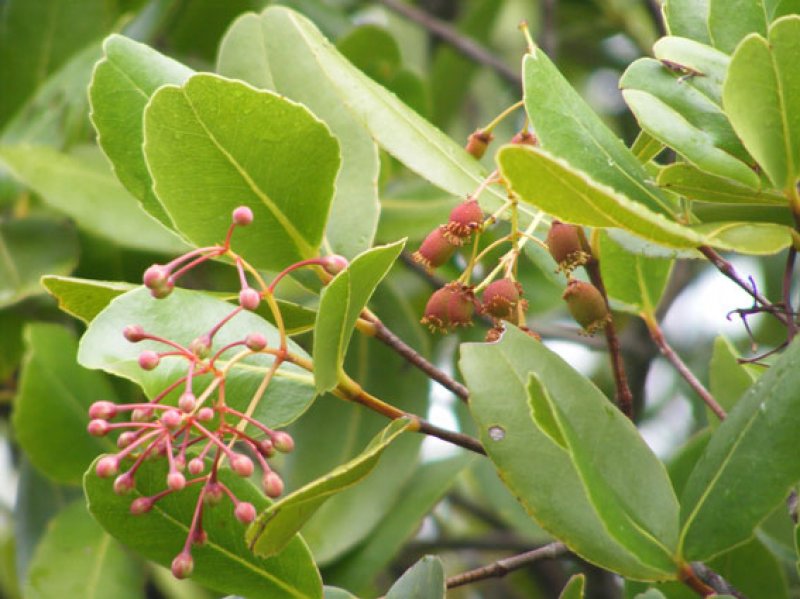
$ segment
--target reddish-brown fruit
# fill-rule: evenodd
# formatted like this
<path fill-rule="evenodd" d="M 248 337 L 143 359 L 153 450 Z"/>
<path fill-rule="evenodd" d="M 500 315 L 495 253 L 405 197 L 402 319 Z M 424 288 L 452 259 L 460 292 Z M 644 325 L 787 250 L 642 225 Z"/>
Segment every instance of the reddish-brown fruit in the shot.
<path fill-rule="evenodd" d="M 445 227 L 444 235 L 450 243 L 457 246 L 461 245 L 471 236 L 472 232 L 481 228 L 483 219 L 483 213 L 477 201 L 473 199 L 469 199 L 454 207 L 449 216 L 449 221 Z"/>
<path fill-rule="evenodd" d="M 511 138 L 510 143 L 515 144 L 522 145 L 539 146 L 538 138 L 533 134 L 528 131 L 520 131 Z"/>
<path fill-rule="evenodd" d="M 611 318 L 605 300 L 599 290 L 593 284 L 573 279 L 568 284 L 563 296 L 573 317 L 583 328 L 588 335 L 592 335 L 604 326 Z"/>
<path fill-rule="evenodd" d="M 467 152 L 477 159 L 482 158 L 494 137 L 492 133 L 487 131 L 477 130 L 469 135 L 465 149 Z"/>
<path fill-rule="evenodd" d="M 435 229 L 425 238 L 418 251 L 414 252 L 413 259 L 430 270 L 438 267 L 446 263 L 452 256 L 456 248 L 446 237 L 446 226 L 440 226 Z"/>
<path fill-rule="evenodd" d="M 456 282 L 452 282 L 433 293 L 427 303 L 421 323 L 428 326 L 432 332 L 446 332 L 450 329 L 459 326 L 470 326 L 474 309 L 475 299 L 472 290 L 468 287 Z"/>
<path fill-rule="evenodd" d="M 591 257 L 591 252 L 579 227 L 554 220 L 551 225 L 546 240 L 550 254 L 558 264 L 558 269 L 568 275 L 576 268 L 586 263 Z"/>
<path fill-rule="evenodd" d="M 520 284 L 510 279 L 499 279 L 489 284 L 485 289 L 482 296 L 483 302 L 481 308 L 483 312 L 496 318 L 503 319 L 510 318 L 519 304 L 522 291 Z"/>

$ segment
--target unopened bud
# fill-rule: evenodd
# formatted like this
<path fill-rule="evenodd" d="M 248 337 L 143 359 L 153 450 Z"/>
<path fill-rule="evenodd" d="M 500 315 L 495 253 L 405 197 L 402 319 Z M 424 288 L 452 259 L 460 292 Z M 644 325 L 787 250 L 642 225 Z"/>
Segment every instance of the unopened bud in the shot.
<path fill-rule="evenodd" d="M 294 448 L 294 441 L 290 434 L 279 430 L 272 435 L 272 444 L 276 450 L 282 453 L 290 453 Z"/>
<path fill-rule="evenodd" d="M 167 486 L 170 490 L 175 491 L 179 491 L 183 489 L 186 485 L 186 480 L 183 474 L 179 472 L 173 471 L 168 474 L 167 479 Z"/>
<path fill-rule="evenodd" d="M 138 359 L 138 363 L 141 368 L 148 371 L 155 369 L 159 365 L 160 359 L 159 355 L 155 352 L 150 350 L 145 350 L 139 355 Z"/>
<path fill-rule="evenodd" d="M 118 495 L 124 495 L 129 493 L 133 490 L 135 483 L 132 473 L 127 472 L 122 474 L 115 479 L 113 486 L 114 493 Z"/>
<path fill-rule="evenodd" d="M 104 456 L 97 462 L 96 471 L 97 476 L 103 478 L 107 478 L 114 475 L 118 472 L 119 464 L 119 459 L 115 456 Z"/>
<path fill-rule="evenodd" d="M 206 334 L 196 338 L 190 343 L 189 348 L 192 353 L 200 359 L 204 359 L 208 357 L 211 351 L 212 343 L 210 336 Z"/>
<path fill-rule="evenodd" d="M 170 409 L 165 411 L 161 418 L 162 424 L 169 429 L 174 429 L 181 425 L 183 418 L 180 412 L 174 409 Z"/>
<path fill-rule="evenodd" d="M 240 476 L 247 477 L 253 473 L 254 465 L 251 459 L 242 454 L 235 454 L 230 457 L 230 464 L 233 471 Z"/>
<path fill-rule="evenodd" d="M 479 159 L 483 157 L 494 136 L 491 132 L 478 130 L 469 135 L 465 150 L 477 159 Z"/>
<path fill-rule="evenodd" d="M 325 271 L 332 275 L 336 275 L 348 267 L 349 263 L 347 259 L 343 256 L 334 254 L 322 258 L 322 265 Z"/>
<path fill-rule="evenodd" d="M 260 333 L 254 332 L 247 335 L 245 339 L 245 343 L 246 347 L 252 351 L 260 351 L 264 349 L 267 345 L 267 340 L 265 336 Z"/>
<path fill-rule="evenodd" d="M 91 404 L 89 411 L 89 417 L 92 419 L 100 419 L 107 420 L 112 418 L 116 415 L 118 410 L 116 404 L 109 401 L 98 401 Z"/>
<path fill-rule="evenodd" d="M 192 412 L 195 408 L 197 404 L 196 397 L 191 391 L 187 391 L 182 393 L 178 401 L 178 406 L 183 412 L 188 413 Z"/>
<path fill-rule="evenodd" d="M 198 475 L 202 473 L 205 467 L 205 464 L 203 460 L 199 458 L 194 458 L 189 461 L 187 468 L 190 474 L 194 475 Z"/>
<path fill-rule="evenodd" d="M 101 437 L 106 435 L 110 429 L 109 423 L 105 420 L 95 419 L 91 420 L 87 426 L 87 431 L 91 436 Z"/>
<path fill-rule="evenodd" d="M 152 508 L 155 502 L 152 497 L 139 497 L 132 502 L 130 506 L 130 510 L 131 514 L 136 515 L 140 515 L 149 512 Z"/>
<path fill-rule="evenodd" d="M 130 431 L 125 431 L 118 436 L 117 443 L 117 447 L 121 449 L 129 446 L 132 442 L 136 440 L 138 436 L 136 432 Z"/>
<path fill-rule="evenodd" d="M 240 226 L 246 226 L 252 223 L 254 216 L 252 211 L 249 207 L 245 206 L 238 206 L 232 213 L 232 221 L 235 225 Z"/>
<path fill-rule="evenodd" d="M 193 571 L 194 565 L 193 558 L 188 551 L 184 550 L 175 557 L 171 565 L 171 573 L 178 579 L 183 579 L 189 577 Z"/>
<path fill-rule="evenodd" d="M 241 502 L 235 507 L 234 513 L 235 517 L 242 523 L 247 524 L 252 523 L 256 516 L 256 510 L 253 504 L 246 502 Z"/>
<path fill-rule="evenodd" d="M 197 413 L 196 418 L 201 422 L 207 422 L 212 420 L 214 416 L 214 410 L 209 407 L 202 407 Z"/>
<path fill-rule="evenodd" d="M 206 491 L 204 495 L 204 500 L 207 504 L 212 505 L 218 504 L 222 499 L 224 491 L 219 483 L 212 483 L 207 486 Z"/>
<path fill-rule="evenodd" d="M 279 475 L 274 472 L 267 472 L 262 479 L 262 486 L 265 493 L 268 497 L 273 498 L 280 496 L 284 488 L 284 484 Z"/>
<path fill-rule="evenodd" d="M 133 325 L 127 325 L 123 330 L 123 336 L 130 342 L 135 343 L 141 341 L 146 335 L 144 329 L 139 325 L 131 324 Z"/>
<path fill-rule="evenodd" d="M 254 289 L 250 287 L 240 290 L 239 299 L 239 303 L 244 309 L 252 311 L 257 309 L 261 300 L 260 294 Z"/>
<path fill-rule="evenodd" d="M 510 142 L 511 144 L 524 145 L 537 146 L 539 145 L 538 138 L 533 134 L 528 131 L 520 131 L 511 138 Z"/>

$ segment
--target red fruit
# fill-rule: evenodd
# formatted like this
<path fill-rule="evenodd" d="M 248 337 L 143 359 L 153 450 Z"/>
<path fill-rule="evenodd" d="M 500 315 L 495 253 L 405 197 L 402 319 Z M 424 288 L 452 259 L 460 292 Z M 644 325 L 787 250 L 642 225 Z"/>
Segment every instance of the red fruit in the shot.
<path fill-rule="evenodd" d="M 591 257 L 591 251 L 586 242 L 582 231 L 579 227 L 554 220 L 548 232 L 546 243 L 550 253 L 558 265 L 558 269 L 569 275 L 576 268 L 588 262 Z"/>
<path fill-rule="evenodd" d="M 606 302 L 599 290 L 589 283 L 573 279 L 568 284 L 563 296 L 573 317 L 583 328 L 587 335 L 592 335 L 610 320 L 610 316 Z"/>
<path fill-rule="evenodd" d="M 174 576 L 179 579 L 184 579 L 191 575 L 194 567 L 194 563 L 190 553 L 186 550 L 184 550 L 175 557 L 171 565 L 171 571 Z"/>
<path fill-rule="evenodd" d="M 446 332 L 451 328 L 459 326 L 470 326 L 475 302 L 474 296 L 470 288 L 459 283 L 453 282 L 435 291 L 431 296 L 426 305 L 424 317 L 422 318 L 421 323 L 428 326 L 432 332 Z"/>
<path fill-rule="evenodd" d="M 483 220 L 483 213 L 477 201 L 473 199 L 468 200 L 454 207 L 450 214 L 448 224 L 446 225 L 445 236 L 453 245 L 462 245 L 470 236 L 472 232 L 481 228 Z"/>
<path fill-rule="evenodd" d="M 520 131 L 511 138 L 510 143 L 514 144 L 523 145 L 538 146 L 539 142 L 537 137 L 533 134 L 527 131 Z"/>
<path fill-rule="evenodd" d="M 123 334 L 126 339 L 130 342 L 135 343 L 140 341 L 144 338 L 146 334 L 143 328 L 139 325 L 135 325 L 127 325 L 123 330 Z"/>
<path fill-rule="evenodd" d="M 254 217 L 252 211 L 249 207 L 245 206 L 238 206 L 232 213 L 232 220 L 235 225 L 242 226 L 246 226 L 252 223 Z"/>
<path fill-rule="evenodd" d="M 490 142 L 492 141 L 494 137 L 492 133 L 487 131 L 477 130 L 469 136 L 465 149 L 466 151 L 477 159 L 482 158 L 486 151 Z"/>
<path fill-rule="evenodd" d="M 258 305 L 260 304 L 261 298 L 260 294 L 254 288 L 246 288 L 241 290 L 239 297 L 239 303 L 244 309 L 252 311 L 257 309 Z"/>
<path fill-rule="evenodd" d="M 522 291 L 520 284 L 510 279 L 499 279 L 489 284 L 485 289 L 482 296 L 483 300 L 482 307 L 483 312 L 499 319 L 506 319 L 511 317 L 519 304 Z"/>
<path fill-rule="evenodd" d="M 436 268 L 446 263 L 452 256 L 456 248 L 454 244 L 447 239 L 447 226 L 440 226 L 433 230 L 425 239 L 417 251 L 412 256 L 415 261 L 423 265 L 429 270 Z"/>
<path fill-rule="evenodd" d="M 242 523 L 247 524 L 252 523 L 256 516 L 256 510 L 252 503 L 246 502 L 240 502 L 236 507 L 234 513 L 235 517 Z"/>
<path fill-rule="evenodd" d="M 146 350 L 140 353 L 138 360 L 138 363 L 141 368 L 145 370 L 151 370 L 155 369 L 158 365 L 160 361 L 160 356 L 155 352 L 150 350 Z"/>

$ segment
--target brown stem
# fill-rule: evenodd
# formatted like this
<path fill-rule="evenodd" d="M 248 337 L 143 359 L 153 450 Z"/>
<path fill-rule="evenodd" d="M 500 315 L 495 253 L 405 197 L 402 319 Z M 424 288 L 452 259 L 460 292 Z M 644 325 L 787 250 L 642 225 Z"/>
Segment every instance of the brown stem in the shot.
<path fill-rule="evenodd" d="M 618 407 L 628 418 L 633 419 L 633 396 L 627 381 L 619 340 L 613 320 L 610 318 L 604 329 L 606 342 L 609 352 L 616 389 L 615 399 Z M 600 291 L 608 307 L 608 298 L 600 270 L 599 263 L 596 259 L 590 259 L 584 267 L 593 285 Z"/>
<path fill-rule="evenodd" d="M 661 352 L 706 404 L 717 416 L 720 420 L 724 420 L 726 416 L 726 412 L 716 401 L 710 393 L 695 376 L 688 367 L 676 353 L 668 343 L 665 338 L 662 330 L 654 319 L 650 318 L 644 319 L 653 340 L 659 348 Z"/>
<path fill-rule="evenodd" d="M 567 548 L 563 543 L 555 542 L 525 553 L 499 560 L 486 566 L 458 574 L 448 578 L 445 585 L 449 589 L 489 578 L 500 578 L 511 572 L 543 559 L 553 559 L 568 552 Z"/>
<path fill-rule="evenodd" d="M 432 34 L 452 46 L 466 57 L 480 64 L 490 67 L 509 82 L 521 87 L 521 79 L 516 70 L 510 67 L 502 60 L 494 55 L 483 46 L 472 39 L 464 35 L 445 22 L 440 20 L 424 11 L 400 0 L 382 0 L 383 4 L 389 9 L 422 26 Z"/>
<path fill-rule="evenodd" d="M 698 249 L 720 272 L 744 290 L 758 303 L 765 307 L 769 308 L 773 307 L 772 303 L 764 297 L 754 288 L 740 277 L 731 263 L 726 260 L 714 250 L 707 246 L 700 246 Z M 767 311 L 779 320 L 782 324 L 787 325 L 787 318 L 782 314 L 773 310 Z"/>
<path fill-rule="evenodd" d="M 787 316 L 787 340 L 791 343 L 796 333 L 797 329 L 792 306 L 791 297 L 792 277 L 794 269 L 797 252 L 794 247 L 790 247 L 788 252 L 786 264 L 782 283 L 783 301 L 785 312 Z"/>
<path fill-rule="evenodd" d="M 696 589 L 703 596 L 716 595 L 721 594 L 730 595 L 739 599 L 746 599 L 748 598 L 734 587 L 719 574 L 701 562 L 694 562 L 682 568 L 681 575 L 687 570 L 691 570 L 691 577 L 702 584 L 712 592 L 712 593 L 703 595 L 700 590 Z M 689 581 L 684 580 L 687 585 Z"/>

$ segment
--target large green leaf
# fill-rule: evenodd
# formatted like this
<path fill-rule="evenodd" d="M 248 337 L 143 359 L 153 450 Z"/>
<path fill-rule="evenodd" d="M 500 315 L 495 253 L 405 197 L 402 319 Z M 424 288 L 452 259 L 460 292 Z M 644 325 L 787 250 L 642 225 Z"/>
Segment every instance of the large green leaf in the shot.
<path fill-rule="evenodd" d="M 603 280 L 609 297 L 622 302 L 627 310 L 653 316 L 667 283 L 673 262 L 672 260 L 653 258 L 629 251 L 614 241 L 607 233 L 603 232 L 600 236 L 599 245 L 600 264 Z"/>
<path fill-rule="evenodd" d="M 532 54 L 526 55 L 523 62 L 525 106 L 532 125 L 543 148 L 548 154 L 562 159 L 575 169 L 584 173 L 594 181 L 630 199 L 631 203 L 655 213 L 670 216 L 677 210 L 673 201 L 652 183 L 644 167 L 636 157 L 591 109 L 540 48 L 536 48 Z"/>
<path fill-rule="evenodd" d="M 733 180 L 706 173 L 688 164 L 679 162 L 665 166 L 658 174 L 658 185 L 684 196 L 688 199 L 729 204 L 765 204 L 786 206 L 786 200 L 782 195 L 767 189 L 754 189 Z"/>
<path fill-rule="evenodd" d="M 0 146 L 0 157 L 20 180 L 39 194 L 50 205 L 74 219 L 79 227 L 124 247 L 155 252 L 178 252 L 186 249 L 186 245 L 175 234 L 142 210 L 141 206 L 119 183 L 98 151 L 92 147 L 84 147 L 70 154 L 65 154 L 44 146 Z"/>
<path fill-rule="evenodd" d="M 688 560 L 707 560 L 749 539 L 754 529 L 787 495 L 790 489 L 800 478 L 800 463 L 792 457 L 796 454 L 796 432 L 800 423 L 800 395 L 796 392 L 800 381 L 800 342 L 795 341 L 735 406 L 726 419 L 719 427 L 689 479 L 681 501 L 681 555 Z"/>
<path fill-rule="evenodd" d="M 744 365 L 738 362 L 739 355 L 732 343 L 724 337 L 720 336 L 715 339 L 709 366 L 709 390 L 720 405 L 727 411 L 731 410 L 749 387 L 754 383 L 757 378 L 755 374 Z M 709 415 L 709 421 L 712 426 L 716 426 L 718 419 Z"/>
<path fill-rule="evenodd" d="M 443 565 L 439 557 L 427 555 L 423 557 L 400 577 L 387 592 L 386 599 L 444 599 L 446 590 Z"/>
<path fill-rule="evenodd" d="M 219 243 L 228 227 L 232 210 L 243 203 L 255 213 L 255 221 L 247 229 L 237 232 L 234 246 L 256 266 L 278 270 L 298 260 L 316 256 L 323 237 L 340 162 L 338 144 L 328 128 L 304 107 L 271 92 L 259 91 L 243 83 L 205 74 L 191 76 L 182 87 L 164 86 L 154 94 L 145 111 L 144 123 L 145 133 L 144 152 L 154 183 L 154 191 L 179 231 L 196 244 L 204 246 Z"/>
<path fill-rule="evenodd" d="M 470 409 L 479 428 L 481 440 L 504 481 L 539 524 L 587 560 L 634 579 L 664 580 L 674 578 L 676 568 L 670 555 L 677 545 L 677 503 L 665 470 L 640 437 L 634 426 L 586 379 L 550 350 L 519 330 L 511 327 L 497 344 L 462 344 L 461 370 L 470 389 Z"/>
<path fill-rule="evenodd" d="M 86 432 L 89 405 L 100 399 L 114 401 L 114 391 L 104 375 L 84 369 L 76 364 L 77 342 L 75 336 L 61 326 L 41 323 L 31 324 L 24 330 L 28 353 L 23 366 L 19 390 L 15 403 L 13 420 L 16 438 L 33 464 L 40 470 L 56 481 L 67 483 L 79 483 L 86 468 L 101 451 L 114 449 L 113 443 L 109 440 L 89 436 Z M 69 452 L 62 451 L 69 446 Z"/>
<path fill-rule="evenodd" d="M 121 599 L 143 599 L 145 595 L 143 571 L 140 566 L 92 517 L 87 510 L 85 500 L 80 498 L 65 508 L 51 523 L 47 532 L 40 541 L 32 560 L 25 590 L 25 599 L 49 599 L 56 596 L 65 599 L 100 599 L 111 596 Z"/>
<path fill-rule="evenodd" d="M 699 42 L 708 43 L 710 40 L 706 24 L 708 12 L 708 7 L 710 0 L 665 0 L 663 7 L 663 12 L 668 30 L 671 35 L 694 39 Z"/>
<path fill-rule="evenodd" d="M 727 53 L 732 53 L 736 48 L 738 43 L 750 33 L 765 35 L 772 20 L 781 16 L 800 12 L 800 2 L 796 0 L 708 0 L 707 22 L 709 37 L 714 46 Z"/>
<path fill-rule="evenodd" d="M 45 274 L 69 274 L 77 265 L 78 241 L 76 232 L 70 223 L 47 217 L 32 217 L 7 220 L 0 217 L 0 307 L 10 305 L 42 291 L 38 279 Z"/>
<path fill-rule="evenodd" d="M 304 524 L 329 497 L 359 482 L 374 468 L 384 450 L 401 434 L 408 429 L 409 422 L 406 418 L 393 421 L 371 441 L 364 451 L 355 458 L 333 470 L 323 477 L 288 495 L 266 509 L 248 529 L 246 535 L 247 544 L 257 556 L 272 556 L 282 551 Z"/>
<path fill-rule="evenodd" d="M 358 256 L 348 267 L 337 275 L 322 291 L 315 327 L 313 355 L 315 385 L 319 394 L 335 388 L 339 381 L 345 356 L 357 319 L 379 283 L 384 278 L 404 247 L 405 242 L 401 241 L 390 245 L 382 246 L 367 251 Z"/>
<path fill-rule="evenodd" d="M 746 147 L 767 174 L 774 185 L 783 190 L 791 190 L 800 174 L 800 107 L 796 101 L 800 91 L 800 62 L 796 59 L 800 51 L 800 15 L 780 18 L 770 27 L 768 39 L 756 34 L 748 35 L 737 48 L 732 58 L 723 92 L 724 107 L 734 129 Z"/>
<path fill-rule="evenodd" d="M 191 69 L 163 55 L 149 47 L 122 36 L 114 34 L 108 37 L 103 44 L 104 57 L 96 66 L 89 89 L 92 121 L 97 131 L 99 144 L 113 165 L 115 173 L 124 186 L 140 201 L 145 210 L 165 224 L 170 225 L 169 218 L 152 191 L 152 179 L 147 169 L 142 149 L 143 131 L 142 119 L 146 104 L 159 87 L 170 84 L 180 85 L 193 73 Z"/>
<path fill-rule="evenodd" d="M 244 541 L 244 526 L 234 517 L 231 503 L 227 499 L 216 506 L 206 506 L 203 511 L 203 528 L 208 536 L 207 542 L 192 547 L 195 566 L 192 579 L 208 587 L 224 593 L 238 593 L 251 599 L 272 599 L 279 597 L 302 599 L 322 599 L 322 586 L 318 572 L 304 543 L 299 537 L 290 540 L 281 554 L 268 559 L 261 559 L 250 552 Z M 167 467 L 166 460 L 145 462 L 137 471 L 133 494 L 120 496 L 113 492 L 113 480 L 98 478 L 90 468 L 83 480 L 91 514 L 110 534 L 133 550 L 167 567 L 182 548 L 189 530 L 200 490 L 198 485 L 190 486 L 180 492 L 169 494 L 158 501 L 150 512 L 133 518 L 130 513 L 130 504 L 136 497 L 153 495 L 163 490 Z M 248 501 L 263 510 L 270 502 L 251 484 L 224 468 L 219 473 L 220 479 L 240 501 Z"/>
<path fill-rule="evenodd" d="M 258 15 L 252 13 L 243 15 L 236 20 L 221 42 L 217 66 L 219 74 L 244 80 L 258 88 L 275 91 L 306 106 L 329 126 L 341 145 L 342 165 L 336 180 L 336 191 L 325 236 L 332 250 L 350 258 L 371 246 L 379 215 L 377 192 L 379 161 L 376 145 L 364 125 L 348 110 L 343 110 L 340 92 L 308 42 L 298 20 L 289 10 L 272 8 Z"/>
<path fill-rule="evenodd" d="M 692 226 L 693 231 L 705 237 L 709 245 L 720 248 L 732 249 L 741 253 L 756 255 L 769 255 L 774 254 L 792 245 L 791 227 L 774 223 L 764 222 L 709 222 Z"/>
<path fill-rule="evenodd" d="M 666 36 L 658 40 L 653 47 L 653 55 L 666 67 L 674 71 L 676 76 L 680 76 L 680 82 L 690 86 L 696 91 L 700 93 L 716 106 L 722 106 L 722 90 L 730 60 L 730 56 L 703 43 L 682 37 Z"/>
<path fill-rule="evenodd" d="M 166 351 L 166 346 L 152 341 L 145 341 L 135 344 L 129 343 L 122 335 L 123 328 L 130 324 L 139 324 L 146 331 L 188 346 L 191 341 L 204 334 L 234 309 L 232 305 L 199 292 L 177 289 L 166 299 L 158 300 L 152 298 L 147 289 L 139 288 L 116 298 L 92 321 L 80 342 L 78 361 L 87 368 L 99 368 L 131 380 L 142 386 L 148 396 L 153 397 L 174 381 L 186 374 L 187 364 L 184 358 L 173 356 L 164 358 L 155 370 L 148 372 L 138 367 L 137 358 L 142 350 Z M 295 419 L 306 410 L 314 396 L 313 378 L 305 370 L 285 362 L 276 372 L 254 414 L 255 418 L 273 427 L 284 426 Z M 244 410 L 274 360 L 271 355 L 257 354 L 238 362 L 229 369 L 226 379 L 226 401 L 234 408 Z M 255 314 L 243 310 L 221 329 L 214 338 L 214 348 L 218 349 L 230 343 L 243 340 L 249 333 L 256 331 L 264 334 L 271 348 L 279 345 L 278 333 L 274 326 Z M 239 350 L 235 348 L 224 354 L 217 363 L 221 368 Z M 289 340 L 289 351 L 300 356 L 308 355 L 297 345 Z M 194 380 L 204 387 L 209 378 L 205 375 Z"/>

